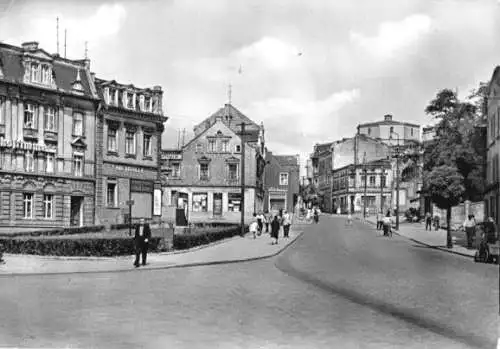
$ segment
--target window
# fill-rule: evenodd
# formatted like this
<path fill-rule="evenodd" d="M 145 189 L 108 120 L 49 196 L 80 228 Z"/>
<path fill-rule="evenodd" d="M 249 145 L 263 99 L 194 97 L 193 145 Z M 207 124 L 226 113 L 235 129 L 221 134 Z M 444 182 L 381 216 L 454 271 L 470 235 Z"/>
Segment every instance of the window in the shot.
<path fill-rule="evenodd" d="M 369 185 L 371 186 L 375 186 L 376 181 L 376 177 L 374 176 L 370 176 L 369 179 Z"/>
<path fill-rule="evenodd" d="M 54 154 L 51 153 L 47 153 L 46 158 L 46 172 L 49 173 L 53 173 L 54 171 L 54 158 L 55 160 Z"/>
<path fill-rule="evenodd" d="M 152 136 L 147 134 L 144 134 L 143 141 L 143 156 L 146 157 L 151 157 L 152 155 L 152 144 L 151 140 Z"/>
<path fill-rule="evenodd" d="M 5 98 L 4 98 L 0 96 L 0 124 L 4 124 L 5 122 L 5 114 L 4 110 L 5 104 Z"/>
<path fill-rule="evenodd" d="M 288 185 L 288 173 L 283 172 L 281 173 L 280 173 L 279 177 L 280 185 Z"/>
<path fill-rule="evenodd" d="M 73 135 L 76 136 L 83 136 L 83 128 L 84 130 L 83 123 L 83 114 L 81 113 L 74 113 L 73 116 Z"/>
<path fill-rule="evenodd" d="M 200 180 L 208 180 L 209 178 L 209 165 L 206 163 L 202 164 L 200 164 Z"/>
<path fill-rule="evenodd" d="M 137 154 L 136 153 L 136 135 L 134 131 L 128 130 L 126 132 L 125 146 L 125 150 L 126 154 L 133 155 Z"/>
<path fill-rule="evenodd" d="M 56 112 L 55 108 L 48 106 L 45 110 L 45 130 L 51 131 L 55 131 L 57 129 L 56 124 Z"/>
<path fill-rule="evenodd" d="M 35 118 L 35 113 L 36 109 L 34 104 L 27 103 L 25 104 L 24 113 L 24 127 L 27 128 L 34 129 L 35 127 L 35 122 L 34 124 Z"/>
<path fill-rule="evenodd" d="M 151 110 L 151 97 L 149 96 L 145 96 L 145 111 L 146 111 L 150 112 Z"/>
<path fill-rule="evenodd" d="M 40 72 L 40 65 L 37 63 L 31 63 L 31 81 L 34 82 L 39 82 L 41 81 Z"/>
<path fill-rule="evenodd" d="M 393 131 L 394 133 L 394 127 L 391 126 L 390 129 L 390 136 L 391 138 Z"/>
<path fill-rule="evenodd" d="M 229 141 L 227 140 L 223 140 L 222 143 L 222 152 L 228 152 L 229 150 Z"/>
<path fill-rule="evenodd" d="M 412 138 L 414 135 L 414 129 L 412 128 L 411 127 L 410 131 Z"/>
<path fill-rule="evenodd" d="M 51 194 L 44 194 L 43 203 L 44 218 L 47 219 L 52 219 L 53 217 L 53 195 Z"/>
<path fill-rule="evenodd" d="M 207 212 L 208 207 L 207 202 L 207 197 L 208 197 L 207 193 L 193 193 L 192 202 L 192 208 L 193 212 Z"/>
<path fill-rule="evenodd" d="M 172 163 L 171 168 L 172 172 L 171 173 L 171 177 L 175 178 L 179 178 L 180 176 L 180 163 Z"/>
<path fill-rule="evenodd" d="M 385 175 L 381 175 L 381 185 L 382 187 L 386 187 L 386 177 Z"/>
<path fill-rule="evenodd" d="M 216 141 L 214 140 L 209 140 L 208 143 L 208 151 L 211 152 L 215 152 L 216 150 Z"/>
<path fill-rule="evenodd" d="M 232 164 L 228 164 L 228 179 L 231 180 L 237 180 L 238 178 L 238 165 L 234 163 L 235 164 L 231 163 Z"/>
<path fill-rule="evenodd" d="M 109 99 L 108 103 L 112 105 L 118 105 L 118 90 L 114 89 L 109 89 Z"/>
<path fill-rule="evenodd" d="M 51 70 L 49 66 L 45 65 L 43 65 L 42 68 L 42 82 L 45 84 L 51 84 L 52 82 L 51 74 Z"/>
<path fill-rule="evenodd" d="M 83 174 L 83 156 L 81 155 L 74 155 L 73 158 L 73 162 L 74 176 L 82 176 Z"/>
<path fill-rule="evenodd" d="M 203 150 L 203 145 L 199 143 L 197 144 L 196 145 L 196 152 L 202 152 Z"/>
<path fill-rule="evenodd" d="M 107 141 L 107 150 L 110 152 L 116 152 L 117 150 L 117 130 L 112 128 L 108 128 Z"/>
<path fill-rule="evenodd" d="M 371 128 L 368 128 L 368 135 L 371 135 Z"/>
<path fill-rule="evenodd" d="M 107 206 L 110 207 L 117 207 L 117 186 L 115 182 L 108 181 L 107 186 Z"/>
<path fill-rule="evenodd" d="M 235 147 L 235 151 L 236 153 L 240 153 L 241 151 L 241 145 L 236 145 Z"/>
<path fill-rule="evenodd" d="M 34 158 L 34 153 L 29 151 L 28 150 L 25 154 L 25 171 L 28 172 L 34 172 L 35 168 Z"/>
<path fill-rule="evenodd" d="M 228 193 L 228 211 L 233 212 L 240 212 L 241 210 L 241 194 L 239 193 Z"/>
<path fill-rule="evenodd" d="M 134 107 L 133 98 L 133 94 L 127 93 L 126 92 L 126 97 L 125 97 L 127 102 L 126 106 L 128 107 L 126 108 L 133 109 Z"/>
<path fill-rule="evenodd" d="M 23 210 L 24 218 L 29 219 L 33 218 L 33 193 L 24 193 L 23 196 Z"/>
<path fill-rule="evenodd" d="M 140 95 L 139 100 L 139 106 L 141 111 L 145 111 L 145 102 L 144 95 Z"/>

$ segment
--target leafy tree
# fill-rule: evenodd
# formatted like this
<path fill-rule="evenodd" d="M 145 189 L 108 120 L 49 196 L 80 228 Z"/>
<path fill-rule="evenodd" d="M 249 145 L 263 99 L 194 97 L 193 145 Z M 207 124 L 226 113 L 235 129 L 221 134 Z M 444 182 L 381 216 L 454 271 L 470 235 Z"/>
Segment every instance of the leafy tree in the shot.
<path fill-rule="evenodd" d="M 451 231 L 451 215 L 452 207 L 457 205 L 460 203 L 465 192 L 464 179 L 463 177 L 457 168 L 446 165 L 442 165 L 435 168 L 430 172 L 426 174 L 425 181 L 427 190 L 430 195 L 432 201 L 441 209 L 446 209 L 447 235 L 447 247 L 452 248 Z"/>

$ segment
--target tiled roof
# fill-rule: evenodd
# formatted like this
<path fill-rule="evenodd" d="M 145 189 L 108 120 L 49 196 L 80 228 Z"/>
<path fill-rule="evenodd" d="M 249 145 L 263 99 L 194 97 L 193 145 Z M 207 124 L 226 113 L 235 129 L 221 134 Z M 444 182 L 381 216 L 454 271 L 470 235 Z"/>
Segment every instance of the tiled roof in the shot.
<path fill-rule="evenodd" d="M 273 155 L 275 159 L 276 159 L 280 166 L 298 166 L 297 157 L 298 156 L 290 155 Z"/>
<path fill-rule="evenodd" d="M 62 91 L 66 93 L 72 93 L 72 84 L 76 79 L 80 70 L 80 81 L 82 85 L 84 96 L 91 98 L 98 98 L 95 92 L 94 86 L 89 86 L 92 84 L 89 71 L 85 66 L 84 61 L 76 61 L 62 58 L 57 55 L 52 55 L 39 48 L 31 51 L 24 50 L 23 48 L 1 43 L 0 44 L 0 70 L 2 73 L 1 79 L 20 84 L 24 84 L 24 74 L 23 57 L 28 51 L 31 57 L 36 57 L 37 55 L 49 57 L 53 68 L 53 74 L 58 91 Z"/>

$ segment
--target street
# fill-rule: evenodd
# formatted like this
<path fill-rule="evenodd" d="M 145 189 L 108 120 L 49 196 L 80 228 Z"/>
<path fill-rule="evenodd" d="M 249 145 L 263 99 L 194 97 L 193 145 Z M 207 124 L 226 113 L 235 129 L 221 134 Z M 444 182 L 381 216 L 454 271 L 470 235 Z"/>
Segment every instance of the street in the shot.
<path fill-rule="evenodd" d="M 353 227 L 346 227 L 344 218 L 322 216 L 319 224 L 304 227 L 305 234 L 278 257 L 255 262 L 178 269 L 96 274 L 0 277 L 0 346 L 40 347 L 165 348 L 475 348 L 494 348 L 497 340 L 498 300 L 498 266 L 475 263 L 470 259 L 423 247 L 397 236 L 390 239 L 378 236 L 373 226 L 355 222 Z"/>

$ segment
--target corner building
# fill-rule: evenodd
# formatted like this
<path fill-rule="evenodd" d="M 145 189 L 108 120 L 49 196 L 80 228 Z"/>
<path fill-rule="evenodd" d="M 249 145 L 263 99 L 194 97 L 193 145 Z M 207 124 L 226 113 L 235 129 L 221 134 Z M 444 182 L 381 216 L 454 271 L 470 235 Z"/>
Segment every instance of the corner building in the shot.
<path fill-rule="evenodd" d="M 95 156 L 95 114 L 99 101 L 87 60 L 76 61 L 63 58 L 56 54 L 50 54 L 38 47 L 38 42 L 27 42 L 18 47 L 0 43 L 0 226 L 22 228 L 41 228 L 90 225 L 94 224 Z"/>
<path fill-rule="evenodd" d="M 127 222 L 130 214 L 128 203 L 133 202 L 131 210 L 132 220 L 143 218 L 160 221 L 162 208 L 160 175 L 161 171 L 161 136 L 164 129 L 163 123 L 167 121 L 162 112 L 162 100 L 163 92 L 161 87 L 143 88 L 118 83 L 113 80 L 95 79 L 99 95 L 103 102 L 103 106 L 98 113 L 96 135 L 98 147 L 97 152 L 96 193 L 96 206 L 97 216 L 100 224 L 115 224 Z"/>

